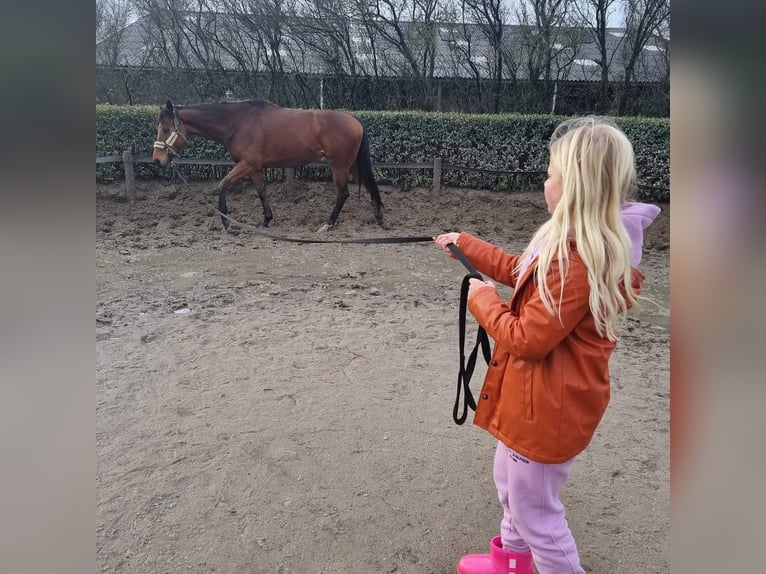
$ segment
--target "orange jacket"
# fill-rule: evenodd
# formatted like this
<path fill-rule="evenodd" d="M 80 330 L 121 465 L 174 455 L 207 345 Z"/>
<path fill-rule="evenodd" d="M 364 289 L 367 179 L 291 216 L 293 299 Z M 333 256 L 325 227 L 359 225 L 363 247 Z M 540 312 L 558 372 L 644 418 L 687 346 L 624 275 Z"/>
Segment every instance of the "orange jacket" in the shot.
<path fill-rule="evenodd" d="M 615 344 L 597 333 L 594 319 L 589 308 L 589 287 L 586 267 L 576 250 L 575 242 L 570 242 L 570 260 L 561 303 L 561 318 L 549 314 L 544 307 L 533 278 L 537 265 L 536 259 L 529 266 L 508 303 L 504 302 L 494 289 L 480 289 L 471 296 L 467 305 L 478 322 L 496 342 L 477 404 L 474 423 L 489 432 L 509 447 L 532 460 L 543 463 L 561 463 L 573 458 L 588 445 L 607 407 L 610 396 L 609 359 Z M 466 233 L 461 233 L 456 244 L 480 272 L 501 283 L 514 286 L 518 276 L 513 272 L 520 258 Z M 556 307 L 562 279 L 554 260 L 548 275 L 548 282 Z M 637 293 L 644 276 L 633 269 L 633 288 Z"/>

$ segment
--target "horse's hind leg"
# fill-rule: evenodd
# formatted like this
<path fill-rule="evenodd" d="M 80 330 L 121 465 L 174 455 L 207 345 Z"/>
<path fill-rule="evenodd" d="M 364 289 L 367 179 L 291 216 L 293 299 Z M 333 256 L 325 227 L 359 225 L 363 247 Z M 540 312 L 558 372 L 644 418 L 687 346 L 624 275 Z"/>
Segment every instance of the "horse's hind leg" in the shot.
<path fill-rule="evenodd" d="M 348 177 L 346 173 L 341 174 L 334 170 L 334 177 L 337 193 L 335 205 L 327 223 L 327 227 L 331 228 L 335 226 L 338 217 L 349 194 L 348 187 Z"/>
<path fill-rule="evenodd" d="M 369 143 L 366 132 L 367 131 L 363 131 L 362 138 L 355 162 L 360 181 L 364 184 L 370 194 L 373 213 L 376 220 L 381 227 L 385 228 L 389 227 L 384 223 L 383 216 L 383 205 L 374 175 L 369 150 Z"/>
<path fill-rule="evenodd" d="M 260 227 L 267 228 L 273 218 L 272 210 L 269 203 L 262 170 L 258 170 L 250 176 L 255 185 L 256 190 L 261 203 L 262 204 L 264 219 Z"/>

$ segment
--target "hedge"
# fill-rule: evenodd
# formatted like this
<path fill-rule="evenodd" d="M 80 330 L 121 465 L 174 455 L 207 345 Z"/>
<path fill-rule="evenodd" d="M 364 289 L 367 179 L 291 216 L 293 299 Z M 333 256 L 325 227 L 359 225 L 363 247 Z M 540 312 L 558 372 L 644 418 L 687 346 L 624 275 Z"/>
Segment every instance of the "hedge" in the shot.
<path fill-rule="evenodd" d="M 492 170 L 527 171 L 546 171 L 548 159 L 547 143 L 554 128 L 565 117 L 546 115 L 478 115 L 425 112 L 382 112 L 361 111 L 353 113 L 367 126 L 373 162 L 400 163 L 432 163 L 434 157 L 442 157 L 444 164 Z M 669 201 L 669 175 L 670 121 L 664 118 L 612 118 L 633 143 L 636 158 L 640 198 L 653 201 Z M 137 156 L 150 155 L 156 135 L 156 119 L 159 109 L 155 106 L 126 106 L 96 105 L 96 157 L 114 155 L 130 150 Z M 540 184 L 542 176 L 521 177 L 499 176 L 466 171 L 446 170 L 443 174 L 443 184 L 451 186 L 500 190 L 511 190 Z M 227 153 L 220 144 L 201 138 L 191 138 L 182 152 L 186 158 L 228 159 Z M 429 172 L 395 170 L 376 170 L 382 182 L 390 181 L 403 186 L 427 184 L 431 177 Z M 186 177 L 219 179 L 228 171 L 228 167 L 196 166 L 180 166 Z M 96 181 L 112 181 L 122 177 L 122 165 L 107 164 L 96 167 Z M 148 164 L 137 164 L 136 177 L 149 178 L 171 177 L 170 172 Z M 329 179 L 329 169 L 303 169 L 301 177 Z M 279 178 L 274 169 L 269 179 Z"/>

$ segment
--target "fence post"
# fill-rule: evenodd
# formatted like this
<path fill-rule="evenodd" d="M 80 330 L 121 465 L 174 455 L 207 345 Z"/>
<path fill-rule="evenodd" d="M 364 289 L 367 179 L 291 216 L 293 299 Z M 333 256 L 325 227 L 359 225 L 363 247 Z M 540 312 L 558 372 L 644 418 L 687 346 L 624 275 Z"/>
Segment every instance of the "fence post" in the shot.
<path fill-rule="evenodd" d="M 291 190 L 295 188 L 295 168 L 291 167 L 287 167 L 289 168 L 285 168 L 285 182 L 286 188 Z"/>
<path fill-rule="evenodd" d="M 432 191 L 438 193 L 441 191 L 442 165 L 442 159 L 443 158 L 439 157 L 434 158 L 433 175 L 433 184 Z"/>
<path fill-rule="evenodd" d="M 131 208 L 133 207 L 135 196 L 135 184 L 134 167 L 132 151 L 128 150 L 124 150 L 122 156 L 124 166 L 125 180 L 126 195 L 129 201 Z"/>

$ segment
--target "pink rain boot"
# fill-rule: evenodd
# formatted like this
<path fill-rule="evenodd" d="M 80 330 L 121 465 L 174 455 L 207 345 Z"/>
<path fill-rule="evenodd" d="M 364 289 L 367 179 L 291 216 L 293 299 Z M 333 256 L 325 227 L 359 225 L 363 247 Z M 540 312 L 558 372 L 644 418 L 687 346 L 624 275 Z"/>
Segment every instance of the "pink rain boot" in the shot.
<path fill-rule="evenodd" d="M 489 554 L 473 554 L 462 557 L 457 567 L 458 574 L 534 574 L 533 560 L 531 552 L 518 553 L 502 548 L 500 536 L 496 536 L 491 542 Z"/>

